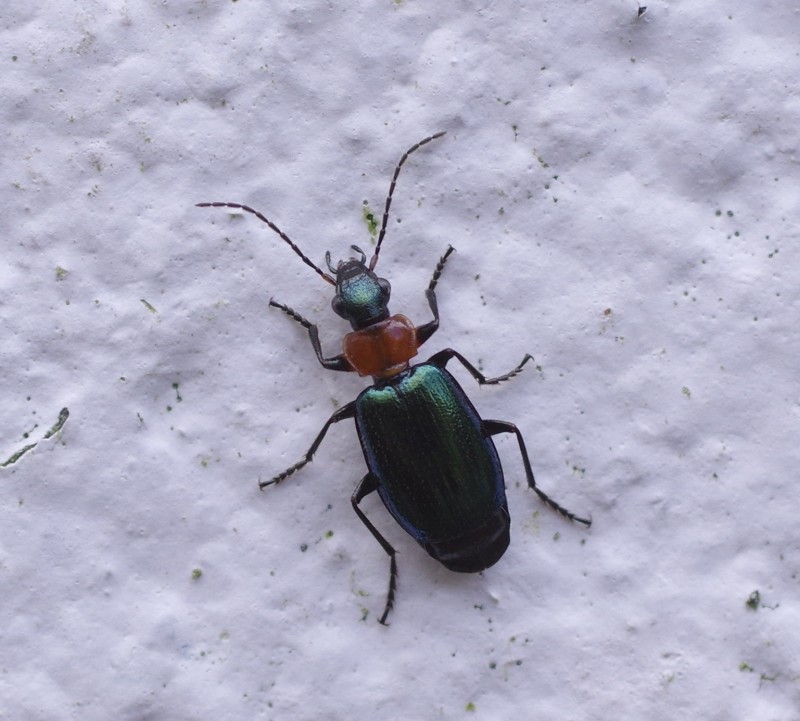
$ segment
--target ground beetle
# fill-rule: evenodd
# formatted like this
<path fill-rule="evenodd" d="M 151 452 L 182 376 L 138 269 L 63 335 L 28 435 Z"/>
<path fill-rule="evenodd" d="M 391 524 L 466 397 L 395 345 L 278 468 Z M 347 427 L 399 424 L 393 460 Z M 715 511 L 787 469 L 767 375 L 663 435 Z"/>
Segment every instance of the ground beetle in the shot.
<path fill-rule="evenodd" d="M 404 315 L 390 315 L 387 307 L 391 284 L 374 273 L 387 225 L 392 197 L 401 168 L 412 153 L 446 133 L 440 132 L 413 145 L 400 159 L 392 177 L 375 250 L 368 266 L 364 252 L 354 244 L 351 248 L 361 257 L 332 264 L 329 251 L 325 259 L 332 276 L 317 267 L 273 221 L 246 205 L 222 202 L 200 203 L 198 207 L 228 207 L 254 214 L 279 235 L 306 264 L 337 289 L 331 305 L 335 313 L 351 323 L 353 330 L 344 337 L 342 354 L 330 357 L 323 356 L 317 327 L 288 306 L 270 300 L 269 305 L 282 311 L 307 330 L 316 355 L 323 368 L 372 376 L 375 383 L 330 416 L 303 459 L 268 481 L 259 483 L 260 489 L 286 479 L 311 461 L 331 425 L 347 419 L 354 419 L 368 470 L 350 498 L 355 512 L 390 557 L 389 589 L 380 623 L 384 625 L 394 603 L 397 575 L 396 552 L 359 507 L 361 499 L 376 490 L 391 515 L 431 556 L 452 571 L 471 573 L 482 571 L 499 561 L 509 543 L 510 522 L 502 467 L 491 436 L 509 432 L 516 435 L 528 484 L 544 502 L 568 519 L 590 526 L 592 521 L 578 517 L 548 497 L 536 484 L 522 435 L 513 423 L 482 419 L 456 380 L 444 367 L 455 357 L 481 385 L 495 384 L 515 376 L 532 357 L 527 353 L 520 364 L 507 374 L 489 379 L 455 350 L 444 349 L 417 366 L 408 362 L 440 326 L 435 288 L 453 247 L 449 246 L 437 265 L 425 294 L 434 320 L 417 327 Z"/>

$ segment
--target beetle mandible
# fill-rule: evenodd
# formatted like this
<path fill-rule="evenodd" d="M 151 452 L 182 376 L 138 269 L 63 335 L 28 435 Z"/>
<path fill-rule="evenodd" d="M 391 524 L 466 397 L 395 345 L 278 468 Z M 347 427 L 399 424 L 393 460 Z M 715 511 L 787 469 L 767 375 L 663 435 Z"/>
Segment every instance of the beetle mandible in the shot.
<path fill-rule="evenodd" d="M 536 484 L 523 438 L 517 427 L 507 421 L 482 419 L 454 377 L 445 368 L 450 359 L 457 359 L 480 385 L 496 384 L 516 376 L 532 358 L 528 353 L 511 372 L 489 379 L 457 351 L 444 348 L 419 365 L 409 364 L 420 348 L 438 329 L 440 319 L 435 289 L 445 265 L 455 248 L 450 245 L 438 261 L 425 295 L 434 319 L 417 327 L 405 315 L 389 313 L 390 283 L 374 273 L 386 231 L 392 199 L 399 173 L 411 154 L 446 134 L 441 131 L 418 142 L 402 155 L 392 177 L 374 253 L 368 265 L 365 253 L 355 245 L 350 246 L 361 257 L 332 264 L 330 252 L 326 252 L 327 273 L 314 264 L 285 233 L 261 213 L 246 205 L 224 202 L 199 203 L 197 207 L 229 207 L 255 215 L 283 239 L 304 262 L 337 290 L 331 304 L 334 312 L 349 322 L 353 330 L 344 337 L 342 353 L 328 358 L 323 354 L 317 327 L 290 307 L 270 299 L 269 305 L 280 310 L 307 330 L 314 353 L 324 368 L 372 377 L 374 382 L 353 400 L 337 410 L 325 423 L 302 460 L 267 481 L 258 483 L 261 489 L 280 482 L 310 463 L 332 424 L 353 418 L 368 470 L 350 497 L 355 513 L 390 557 L 389 587 L 380 623 L 384 624 L 394 604 L 397 580 L 396 551 L 358 506 L 363 498 L 376 490 L 394 520 L 435 559 L 454 572 L 475 573 L 490 567 L 502 557 L 509 543 L 510 522 L 502 467 L 491 436 L 508 433 L 516 436 L 528 484 L 541 500 L 567 519 L 590 526 L 592 521 L 577 516 L 550 498 Z"/>

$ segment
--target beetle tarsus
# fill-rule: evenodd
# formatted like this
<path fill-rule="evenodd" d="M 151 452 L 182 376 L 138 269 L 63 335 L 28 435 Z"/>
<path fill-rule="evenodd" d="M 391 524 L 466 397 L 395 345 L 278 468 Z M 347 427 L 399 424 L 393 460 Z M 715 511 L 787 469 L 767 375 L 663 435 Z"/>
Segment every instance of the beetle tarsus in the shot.
<path fill-rule="evenodd" d="M 576 515 L 554 501 L 537 487 L 533 489 L 542 500 L 557 512 L 568 520 L 582 524 L 587 528 L 590 528 L 592 524 L 592 518 L 585 519 Z"/>
<path fill-rule="evenodd" d="M 396 582 L 398 574 L 396 560 L 394 555 L 392 555 L 390 561 L 390 577 L 388 593 L 384 611 L 379 621 L 380 624 L 388 627 L 390 624 L 386 623 L 387 616 L 393 609 L 394 605 L 396 588 Z"/>
<path fill-rule="evenodd" d="M 455 248 L 449 244 L 447 249 L 438 262 L 428 287 L 428 291 L 434 291 L 445 265 L 449 257 L 455 250 Z"/>
<path fill-rule="evenodd" d="M 275 484 L 276 485 L 302 468 L 311 461 L 311 457 L 307 457 L 266 482 L 259 482 L 259 487 L 262 491 L 266 486 Z"/>
<path fill-rule="evenodd" d="M 277 302 L 272 299 L 270 299 L 268 306 L 276 308 L 282 311 L 295 321 L 308 330 L 313 324 L 288 306 Z"/>

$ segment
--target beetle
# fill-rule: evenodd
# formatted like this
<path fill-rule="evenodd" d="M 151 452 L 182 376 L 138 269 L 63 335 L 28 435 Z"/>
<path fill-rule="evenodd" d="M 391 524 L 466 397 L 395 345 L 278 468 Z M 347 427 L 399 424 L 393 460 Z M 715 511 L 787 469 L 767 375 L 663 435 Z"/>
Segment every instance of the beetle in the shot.
<path fill-rule="evenodd" d="M 483 420 L 455 378 L 445 368 L 455 358 L 480 385 L 494 385 L 516 376 L 532 358 L 528 353 L 512 371 L 490 379 L 458 352 L 449 348 L 437 352 L 422 364 L 410 365 L 419 348 L 438 330 L 440 319 L 435 289 L 454 247 L 449 246 L 439 260 L 425 294 L 433 319 L 417 327 L 403 314 L 389 315 L 390 283 L 374 273 L 386 232 L 392 198 L 400 171 L 411 154 L 446 134 L 441 131 L 418 142 L 402 155 L 392 177 L 374 253 L 367 265 L 365 253 L 356 245 L 350 247 L 359 257 L 332 264 L 330 251 L 324 256 L 330 275 L 313 263 L 279 227 L 257 210 L 243 204 L 224 202 L 199 202 L 198 207 L 228 207 L 255 215 L 281 237 L 303 261 L 335 289 L 332 311 L 349 322 L 353 330 L 344 336 L 342 353 L 326 358 L 322 350 L 317 326 L 288 306 L 271 299 L 269 303 L 306 329 L 318 361 L 326 369 L 373 377 L 373 384 L 331 415 L 301 460 L 258 486 L 262 489 L 285 480 L 311 462 L 331 425 L 353 418 L 368 470 L 350 497 L 355 513 L 390 558 L 389 586 L 380 623 L 385 625 L 395 601 L 397 574 L 396 552 L 358 505 L 367 495 L 376 491 L 393 518 L 428 554 L 454 572 L 477 573 L 497 563 L 509 545 L 510 522 L 503 471 L 492 437 L 506 432 L 516 436 L 528 484 L 543 502 L 566 518 L 589 527 L 592 521 L 575 515 L 546 495 L 536 484 L 522 434 L 515 425 L 504 420 Z"/>

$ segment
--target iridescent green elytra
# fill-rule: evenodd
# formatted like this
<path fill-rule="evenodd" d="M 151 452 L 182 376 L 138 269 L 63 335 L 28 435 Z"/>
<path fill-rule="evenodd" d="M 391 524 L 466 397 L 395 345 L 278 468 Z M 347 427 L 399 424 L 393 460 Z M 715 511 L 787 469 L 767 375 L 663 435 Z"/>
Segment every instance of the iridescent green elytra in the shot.
<path fill-rule="evenodd" d="M 435 557 L 452 570 L 472 572 L 483 570 L 497 561 L 508 546 L 508 516 L 502 468 L 493 441 L 484 434 L 480 417 L 454 378 L 444 369 L 430 363 L 412 367 L 387 383 L 365 389 L 355 401 L 355 421 L 367 465 L 371 474 L 379 480 L 378 493 L 395 520 Z M 451 552 L 444 558 L 435 551 L 442 542 L 448 547 L 455 542 L 459 549 L 455 555 Z M 486 524 L 493 528 L 492 543 L 486 544 Z M 469 541 L 475 529 L 483 529 L 482 538 Z"/>

